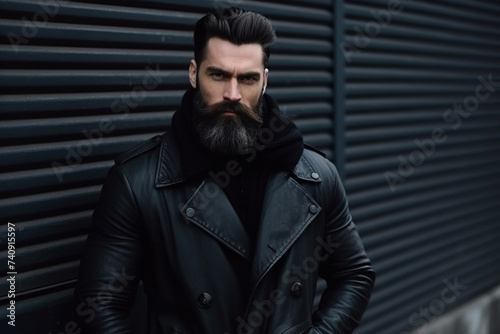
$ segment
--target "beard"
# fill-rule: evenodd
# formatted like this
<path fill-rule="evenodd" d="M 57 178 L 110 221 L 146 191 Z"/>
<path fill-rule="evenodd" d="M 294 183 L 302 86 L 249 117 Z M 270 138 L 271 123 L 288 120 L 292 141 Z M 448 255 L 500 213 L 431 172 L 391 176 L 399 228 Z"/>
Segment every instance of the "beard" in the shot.
<path fill-rule="evenodd" d="M 263 103 L 261 95 L 255 105 L 250 108 L 238 102 L 232 102 L 224 101 L 210 105 L 204 98 L 198 88 L 195 97 L 195 104 L 198 108 L 198 112 L 195 118 L 195 127 L 200 139 L 202 146 L 210 152 L 223 157 L 236 157 L 247 149 L 256 145 L 258 136 L 263 123 Z M 231 112 L 235 115 L 223 115 L 228 112 Z"/>

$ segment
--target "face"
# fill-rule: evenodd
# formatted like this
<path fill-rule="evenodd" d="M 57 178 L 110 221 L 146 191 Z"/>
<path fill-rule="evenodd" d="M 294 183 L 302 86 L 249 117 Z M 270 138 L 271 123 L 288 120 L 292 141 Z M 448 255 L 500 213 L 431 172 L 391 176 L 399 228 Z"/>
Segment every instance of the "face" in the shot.
<path fill-rule="evenodd" d="M 218 38 L 213 38 L 208 41 L 205 59 L 198 65 L 193 59 L 190 64 L 189 73 L 190 84 L 197 90 L 196 101 L 200 109 L 196 126 L 203 145 L 214 153 L 227 156 L 233 156 L 254 144 L 262 122 L 262 114 L 261 99 L 267 83 L 268 71 L 264 68 L 262 47 L 258 44 L 246 44 L 239 46 Z"/>

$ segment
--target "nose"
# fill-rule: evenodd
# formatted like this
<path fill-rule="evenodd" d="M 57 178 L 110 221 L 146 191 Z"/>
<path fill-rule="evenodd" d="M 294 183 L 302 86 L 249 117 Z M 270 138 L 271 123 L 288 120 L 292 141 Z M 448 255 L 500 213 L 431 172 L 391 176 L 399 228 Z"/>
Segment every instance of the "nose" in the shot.
<path fill-rule="evenodd" d="M 225 101 L 237 102 L 241 100 L 241 95 L 239 91 L 239 87 L 238 82 L 236 79 L 230 79 L 225 86 L 224 95 L 223 97 Z"/>

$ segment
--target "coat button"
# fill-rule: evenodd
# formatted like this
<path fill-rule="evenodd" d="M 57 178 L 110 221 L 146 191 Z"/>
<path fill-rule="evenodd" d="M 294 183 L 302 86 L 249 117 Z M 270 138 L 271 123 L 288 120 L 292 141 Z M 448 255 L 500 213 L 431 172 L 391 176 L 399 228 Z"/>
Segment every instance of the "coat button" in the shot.
<path fill-rule="evenodd" d="M 310 205 L 309 210 L 312 214 L 314 214 L 318 212 L 318 207 L 315 205 Z"/>
<path fill-rule="evenodd" d="M 195 213 L 195 210 L 193 208 L 189 207 L 190 208 L 187 208 L 185 212 L 187 217 L 190 218 L 194 217 Z"/>
<path fill-rule="evenodd" d="M 302 296 L 303 291 L 303 287 L 301 283 L 300 282 L 296 282 L 291 286 L 290 290 L 291 294 L 293 297 L 298 298 Z"/>
<path fill-rule="evenodd" d="M 311 173 L 311 178 L 315 180 L 318 180 L 319 178 L 319 174 L 315 172 Z"/>
<path fill-rule="evenodd" d="M 204 309 L 209 308 L 212 306 L 213 299 L 211 295 L 205 292 L 198 296 L 198 305 L 202 308 Z"/>

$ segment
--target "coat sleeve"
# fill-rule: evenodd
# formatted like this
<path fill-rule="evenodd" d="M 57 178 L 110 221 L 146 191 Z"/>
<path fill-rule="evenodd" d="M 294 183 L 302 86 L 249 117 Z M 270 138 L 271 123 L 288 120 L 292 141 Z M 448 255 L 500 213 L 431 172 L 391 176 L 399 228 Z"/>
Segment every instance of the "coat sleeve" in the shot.
<path fill-rule="evenodd" d="M 339 176 L 333 164 L 331 168 L 333 175 L 331 179 L 334 190 L 329 197 L 331 201 L 326 208 L 326 225 L 324 237 L 324 242 L 330 246 L 331 254 L 325 261 L 321 263 L 319 275 L 327 281 L 327 288 L 323 293 L 317 310 L 313 316 L 314 327 L 310 333 L 350 334 L 359 324 L 369 302 L 375 279 L 375 273 L 367 256 L 359 235 L 349 212 L 346 195 Z"/>
<path fill-rule="evenodd" d="M 137 287 L 142 270 L 143 246 L 142 237 L 143 233 L 141 216 L 129 185 L 120 167 L 115 165 L 110 171 L 102 189 L 98 203 L 94 212 L 91 227 L 81 260 L 77 285 L 75 291 L 75 314 L 77 322 L 84 333 L 98 334 L 103 333 L 109 334 L 116 333 L 124 334 L 134 333 L 128 315 L 134 301 Z"/>

